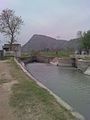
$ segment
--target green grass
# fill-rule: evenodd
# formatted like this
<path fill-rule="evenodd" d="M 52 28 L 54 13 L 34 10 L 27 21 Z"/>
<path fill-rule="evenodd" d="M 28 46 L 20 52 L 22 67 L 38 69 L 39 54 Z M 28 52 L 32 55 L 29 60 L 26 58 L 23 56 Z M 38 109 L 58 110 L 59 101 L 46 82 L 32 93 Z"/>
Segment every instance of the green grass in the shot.
<path fill-rule="evenodd" d="M 8 82 L 6 79 L 0 79 L 0 85 L 1 85 Z"/>
<path fill-rule="evenodd" d="M 39 87 L 36 83 L 23 73 L 23 72 L 16 64 L 13 60 L 10 63 L 12 67 L 11 66 L 11 70 L 12 76 L 19 82 L 12 87 L 12 92 L 13 90 L 10 100 L 10 104 L 14 109 L 14 111 L 18 118 L 18 120 L 75 120 L 75 118 L 64 108 L 58 103 L 57 103 L 55 99 L 51 94 L 50 96 L 49 92 L 44 89 Z"/>
<path fill-rule="evenodd" d="M 71 53 L 72 52 L 64 51 L 56 51 L 58 52 L 54 51 L 45 51 L 47 52 L 43 51 L 45 52 L 40 52 L 41 55 L 52 57 L 69 57 Z"/>
<path fill-rule="evenodd" d="M 84 60 L 90 60 L 90 56 L 88 56 L 86 57 L 81 58 Z"/>

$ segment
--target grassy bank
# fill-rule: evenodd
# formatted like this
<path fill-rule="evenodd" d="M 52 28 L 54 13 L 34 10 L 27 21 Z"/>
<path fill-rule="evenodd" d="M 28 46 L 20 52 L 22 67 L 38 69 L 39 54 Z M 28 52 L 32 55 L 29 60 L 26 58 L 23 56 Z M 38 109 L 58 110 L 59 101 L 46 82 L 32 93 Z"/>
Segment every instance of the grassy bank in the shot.
<path fill-rule="evenodd" d="M 17 116 L 18 120 L 75 120 L 75 118 L 64 108 L 59 104 L 56 102 L 55 98 L 51 95 L 44 89 L 39 87 L 34 81 L 30 80 L 30 78 L 24 74 L 22 70 L 18 67 L 14 61 L 13 60 L 8 63 L 11 65 L 11 73 L 14 79 L 18 81 L 19 82 L 12 87 L 12 92 L 13 90 L 10 100 L 10 104 L 14 109 L 14 111 Z"/>
<path fill-rule="evenodd" d="M 5 84 L 3 83 L 7 83 L 9 82 L 5 79 L 1 79 L 0 77 L 0 85 Z"/>

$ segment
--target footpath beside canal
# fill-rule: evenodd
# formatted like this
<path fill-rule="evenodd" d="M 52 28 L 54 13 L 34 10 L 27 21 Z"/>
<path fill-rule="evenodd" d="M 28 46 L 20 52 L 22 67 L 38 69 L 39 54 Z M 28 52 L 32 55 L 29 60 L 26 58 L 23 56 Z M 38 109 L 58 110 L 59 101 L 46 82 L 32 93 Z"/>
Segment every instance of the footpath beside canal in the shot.
<path fill-rule="evenodd" d="M 20 67 L 16 65 L 16 64 L 13 60 L 9 60 L 7 61 L 0 61 L 0 119 L 3 120 L 77 120 L 71 115 L 70 111 L 66 110 L 63 106 L 59 104 L 53 96 L 49 94 L 49 92 L 43 88 L 42 88 L 37 85 L 35 81 L 31 80 L 20 68 Z"/>
<path fill-rule="evenodd" d="M 12 92 L 11 87 L 18 82 L 13 77 L 13 75 L 12 77 L 10 70 L 11 72 L 11 65 L 7 62 L 9 61 L 0 61 L 0 120 L 18 120 L 16 116 L 13 112 L 14 112 L 11 106 L 9 105 L 11 93 Z"/>

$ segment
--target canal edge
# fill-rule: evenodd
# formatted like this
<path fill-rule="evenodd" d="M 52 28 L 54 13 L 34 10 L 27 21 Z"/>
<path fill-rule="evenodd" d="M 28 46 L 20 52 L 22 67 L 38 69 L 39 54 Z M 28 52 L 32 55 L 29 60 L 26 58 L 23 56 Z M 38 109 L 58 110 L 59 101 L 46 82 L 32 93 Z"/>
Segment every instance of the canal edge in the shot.
<path fill-rule="evenodd" d="M 19 63 L 15 57 L 14 60 L 18 66 L 22 69 L 25 74 L 29 76 L 27 77 L 29 77 L 35 81 L 37 85 L 38 85 L 42 88 L 46 89 L 52 96 L 53 94 L 53 96 L 59 104 L 60 104 L 65 108 L 78 120 L 85 120 L 84 116 L 79 113 L 75 111 L 74 110 L 70 105 L 63 100 L 62 99 L 62 98 L 58 96 L 49 89 L 35 78 L 36 77 L 32 77 L 34 76 L 30 74 L 31 73 L 27 71 L 25 66 L 23 62 Z"/>

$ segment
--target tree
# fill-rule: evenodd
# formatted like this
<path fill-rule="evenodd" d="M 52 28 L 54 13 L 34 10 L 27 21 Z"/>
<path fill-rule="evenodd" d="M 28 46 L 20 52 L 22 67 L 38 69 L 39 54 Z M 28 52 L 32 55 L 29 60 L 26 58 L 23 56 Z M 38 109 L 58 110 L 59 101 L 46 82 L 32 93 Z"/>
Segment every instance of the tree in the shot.
<path fill-rule="evenodd" d="M 21 20 L 21 16 L 17 16 L 15 15 L 15 11 L 9 9 L 5 9 L 5 11 L 4 9 L 0 15 L 0 32 L 4 35 L 10 38 L 9 42 L 10 46 L 10 51 L 12 48 L 12 44 L 16 41 L 15 37 L 16 39 L 17 34 L 19 34 L 21 26 L 23 23 L 22 18 Z"/>
<path fill-rule="evenodd" d="M 83 33 L 82 42 L 82 46 L 87 52 L 88 53 L 89 53 L 90 47 L 90 30 L 88 31 Z"/>
<path fill-rule="evenodd" d="M 77 51 L 80 55 L 82 51 L 82 42 L 83 32 L 82 31 L 78 31 L 77 34 L 77 43 L 78 47 Z"/>
<path fill-rule="evenodd" d="M 82 31 L 78 31 L 77 34 L 77 38 L 81 38 L 82 36 Z"/>

